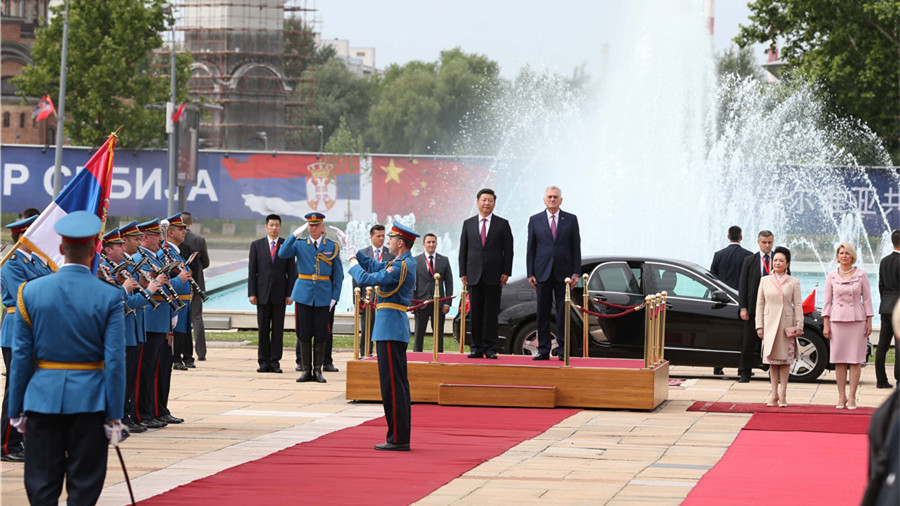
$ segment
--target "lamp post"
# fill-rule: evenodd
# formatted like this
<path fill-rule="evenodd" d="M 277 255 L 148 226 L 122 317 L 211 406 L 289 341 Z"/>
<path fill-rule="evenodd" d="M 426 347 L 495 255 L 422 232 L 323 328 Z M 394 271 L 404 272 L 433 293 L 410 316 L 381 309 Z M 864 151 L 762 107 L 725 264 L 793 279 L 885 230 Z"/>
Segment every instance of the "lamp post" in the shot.
<path fill-rule="evenodd" d="M 319 151 L 320 155 L 323 151 L 324 141 L 324 129 L 323 125 L 316 125 L 316 131 L 317 129 L 319 134 L 320 140 Z"/>
<path fill-rule="evenodd" d="M 177 185 L 177 147 L 176 126 L 172 117 L 175 109 L 176 91 L 176 87 L 175 18 L 171 5 L 167 5 L 166 8 L 171 20 L 171 30 L 172 36 L 170 64 L 170 100 L 167 104 L 166 111 L 166 128 L 168 135 L 168 199 L 167 212 L 171 217 L 175 212 L 175 193 Z"/>
<path fill-rule="evenodd" d="M 58 100 L 56 142 L 55 153 L 53 194 L 54 198 L 59 195 L 61 188 L 61 168 L 64 133 L 63 129 L 64 125 L 66 84 L 67 64 L 68 30 L 69 26 L 69 1 L 66 0 L 61 56 L 60 80 L 60 84 Z"/>

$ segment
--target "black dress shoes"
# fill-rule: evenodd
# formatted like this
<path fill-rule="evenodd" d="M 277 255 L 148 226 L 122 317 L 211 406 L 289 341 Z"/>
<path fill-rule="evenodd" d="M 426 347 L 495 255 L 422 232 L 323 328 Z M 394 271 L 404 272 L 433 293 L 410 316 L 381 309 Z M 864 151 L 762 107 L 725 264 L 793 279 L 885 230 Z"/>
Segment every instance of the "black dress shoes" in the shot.
<path fill-rule="evenodd" d="M 309 382 L 314 381 L 312 373 L 313 372 L 309 369 L 303 371 L 302 375 L 295 381 L 298 382 Z"/>
<path fill-rule="evenodd" d="M 184 365 L 187 369 L 191 369 L 196 368 L 195 362 L 193 361 L 189 361 L 191 362 L 185 362 Z"/>
<path fill-rule="evenodd" d="M 130 433 L 142 433 L 147 431 L 147 427 L 142 424 L 138 423 L 132 423 L 134 422 L 126 424 L 126 425 Z"/>
<path fill-rule="evenodd" d="M 737 381 L 739 383 L 749 383 L 750 381 L 750 376 L 748 375 L 741 375 Z"/>
<path fill-rule="evenodd" d="M 272 370 L 268 367 L 270 366 L 263 366 L 261 365 L 257 370 L 258 373 L 264 373 L 269 372 Z"/>
<path fill-rule="evenodd" d="M 173 365 L 173 369 L 176 370 L 186 371 L 188 369 L 187 368 L 184 364 L 179 362 L 175 362 Z"/>
<path fill-rule="evenodd" d="M 295 371 L 302 371 L 302 367 L 301 365 L 297 365 L 295 368 Z"/>
<path fill-rule="evenodd" d="M 339 372 L 339 369 L 337 368 L 332 364 L 325 364 L 322 369 L 323 371 L 328 372 Z"/>
<path fill-rule="evenodd" d="M 156 418 L 156 420 L 160 420 L 167 423 L 168 424 L 179 424 L 184 422 L 184 420 L 180 418 L 175 417 L 170 414 L 166 414 L 168 415 L 161 416 Z"/>
<path fill-rule="evenodd" d="M 281 370 L 280 366 L 272 366 L 269 370 L 269 372 L 275 373 L 279 373 L 279 374 L 283 373 L 282 368 Z"/>
<path fill-rule="evenodd" d="M 722 376 L 724 375 L 724 371 L 722 367 L 714 367 L 713 374 L 717 376 Z"/>
<path fill-rule="evenodd" d="M 547 354 L 538 354 L 534 356 L 532 360 L 538 361 L 541 360 L 549 360 L 549 355 Z"/>
<path fill-rule="evenodd" d="M 18 452 L 10 453 L 2 455 L 0 458 L 3 462 L 25 462 L 25 455 L 24 450 Z M 407 450 L 409 449 L 407 444 Z"/>
<path fill-rule="evenodd" d="M 374 446 L 375 450 L 384 451 L 410 451 L 410 445 L 407 443 L 395 443 L 388 442 Z"/>
<path fill-rule="evenodd" d="M 885 382 L 878 382 L 876 386 L 876 388 L 881 389 L 889 389 L 893 387 L 893 385 L 887 381 L 883 381 Z"/>
<path fill-rule="evenodd" d="M 494 352 L 488 352 L 484 354 L 484 357 L 488 359 L 497 359 L 498 357 L 496 353 Z"/>
<path fill-rule="evenodd" d="M 479 352 L 473 352 L 467 355 L 467 357 L 471 359 L 484 358 L 484 354 L 483 354 Z"/>
<path fill-rule="evenodd" d="M 142 423 L 146 428 L 151 429 L 157 429 L 165 427 L 169 424 L 161 419 L 152 419 Z"/>

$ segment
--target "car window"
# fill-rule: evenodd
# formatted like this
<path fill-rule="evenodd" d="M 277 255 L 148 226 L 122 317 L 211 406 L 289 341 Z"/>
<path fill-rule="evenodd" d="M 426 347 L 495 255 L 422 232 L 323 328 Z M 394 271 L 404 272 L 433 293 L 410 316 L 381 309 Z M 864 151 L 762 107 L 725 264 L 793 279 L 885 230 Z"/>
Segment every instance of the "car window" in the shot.
<path fill-rule="evenodd" d="M 640 275 L 640 269 L 631 269 L 626 262 L 610 262 L 598 266 L 591 275 L 588 282 L 589 290 L 605 291 L 626 293 L 641 294 L 639 279 L 636 279 L 635 274 Z"/>
<path fill-rule="evenodd" d="M 711 294 L 716 288 L 702 280 L 692 273 L 680 268 L 664 265 L 650 264 L 649 274 L 654 278 L 658 291 L 666 291 L 670 296 L 674 296 L 707 300 L 711 300 Z"/>

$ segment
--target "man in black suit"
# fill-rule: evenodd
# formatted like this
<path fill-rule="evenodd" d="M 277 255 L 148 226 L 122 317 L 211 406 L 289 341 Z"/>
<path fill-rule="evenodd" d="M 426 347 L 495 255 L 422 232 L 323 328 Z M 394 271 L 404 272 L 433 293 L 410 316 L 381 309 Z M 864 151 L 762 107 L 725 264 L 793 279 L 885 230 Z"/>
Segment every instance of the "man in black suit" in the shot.
<path fill-rule="evenodd" d="M 281 217 L 275 214 L 271 214 L 266 217 L 266 228 L 267 236 L 251 243 L 249 259 L 248 291 L 250 303 L 257 306 L 258 335 L 258 372 L 282 372 L 279 361 L 282 357 L 283 345 L 283 334 L 286 306 L 293 304 L 290 297 L 297 274 L 297 269 L 294 257 L 280 258 L 277 253 L 285 239 L 279 237 L 281 228 Z"/>
<path fill-rule="evenodd" d="M 416 262 L 416 284 L 413 298 L 420 301 L 432 300 L 434 296 L 435 281 L 434 274 L 440 274 L 440 299 L 453 294 L 453 281 L 450 263 L 448 257 L 436 253 L 437 239 L 433 233 L 426 233 L 423 241 L 425 252 L 415 258 Z M 432 330 L 438 333 L 438 351 L 443 353 L 443 343 L 445 315 L 450 309 L 449 301 L 441 303 L 439 322 L 434 323 L 434 308 L 432 304 L 415 311 L 415 321 L 414 352 L 423 352 L 424 335 L 430 318 L 432 322 Z"/>
<path fill-rule="evenodd" d="M 508 221 L 493 214 L 496 200 L 495 192 L 490 189 L 481 189 L 476 196 L 479 214 L 464 221 L 461 234 L 459 253 L 459 270 L 462 283 L 468 287 L 469 294 L 471 329 L 471 337 L 469 358 L 484 358 L 497 359 L 496 348 L 498 340 L 498 316 L 502 289 L 511 274 L 513 257 L 513 238 Z"/>
<path fill-rule="evenodd" d="M 187 230 L 183 244 L 187 246 L 191 252 L 199 252 L 192 263 L 188 266 L 191 270 L 192 276 L 200 288 L 205 291 L 205 283 L 204 270 L 210 266 L 210 259 L 205 238 L 192 230 L 193 219 L 191 213 L 184 211 L 181 218 L 187 226 Z M 203 302 L 201 298 L 195 296 L 191 302 L 191 320 L 198 361 L 205 361 L 207 352 L 205 337 L 205 329 L 202 318 Z M 188 258 L 189 254 L 182 257 Z"/>
<path fill-rule="evenodd" d="M 562 202 L 561 189 L 552 185 L 545 189 L 544 198 L 545 210 L 530 217 L 528 225 L 528 237 L 526 263 L 527 276 L 532 286 L 537 292 L 537 320 L 539 347 L 533 360 L 548 360 L 552 349 L 552 339 L 550 331 L 550 323 L 554 299 L 556 304 L 556 327 L 558 336 L 563 335 L 565 312 L 565 279 L 570 276 L 573 287 L 581 276 L 581 263 L 580 232 L 577 216 L 559 209 Z M 558 338 L 558 358 L 564 361 L 564 340 Z"/>
<path fill-rule="evenodd" d="M 713 260 L 709 271 L 735 290 L 739 289 L 740 274 L 744 259 L 753 253 L 741 247 L 742 235 L 742 231 L 740 227 L 736 225 L 728 228 L 728 233 L 729 245 L 721 250 L 715 252 Z M 714 375 L 724 375 L 723 368 L 717 366 L 714 370 Z"/>
<path fill-rule="evenodd" d="M 774 234 L 768 230 L 761 230 L 758 235 L 759 252 L 745 258 L 741 270 L 738 290 L 739 294 L 740 316 L 744 323 L 738 382 L 745 383 L 749 382 L 752 375 L 752 366 L 760 355 L 760 340 L 756 332 L 755 315 L 758 289 L 762 276 L 770 274 L 772 267 L 772 251 L 774 243 Z"/>
<path fill-rule="evenodd" d="M 384 244 L 385 240 L 385 227 L 379 224 L 375 224 L 369 229 L 371 245 L 360 250 L 366 256 L 380 262 L 388 262 L 395 258 Z M 360 337 L 360 355 L 365 354 L 365 332 L 364 328 L 365 322 L 364 312 L 360 312 L 360 331 L 362 335 Z M 375 312 L 373 309 L 369 330 L 369 336 L 371 337 L 374 326 L 375 318 Z M 353 279 L 352 280 L 352 285 L 354 289 L 361 286 Z M 366 286 L 362 286 L 361 298 L 365 298 L 365 290 Z M 370 350 L 374 351 L 375 347 L 370 344 Z"/>
<path fill-rule="evenodd" d="M 881 324 L 875 359 L 875 369 L 877 384 L 877 388 L 892 388 L 887 378 L 885 369 L 886 355 L 891 345 L 891 341 L 895 336 L 895 330 L 892 324 L 892 311 L 900 296 L 900 229 L 894 229 L 891 234 L 891 239 L 893 247 L 893 251 L 881 260 L 879 268 L 879 292 L 881 301 L 879 309 Z M 894 380 L 900 382 L 900 359 L 895 358 L 894 365 Z"/>

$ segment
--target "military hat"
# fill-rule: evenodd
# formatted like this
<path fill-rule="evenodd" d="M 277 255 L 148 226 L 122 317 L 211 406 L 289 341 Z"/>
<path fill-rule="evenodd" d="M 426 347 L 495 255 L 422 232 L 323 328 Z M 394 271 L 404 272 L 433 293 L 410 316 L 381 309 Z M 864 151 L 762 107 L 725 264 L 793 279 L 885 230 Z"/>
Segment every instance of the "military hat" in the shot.
<path fill-rule="evenodd" d="M 407 240 L 411 241 L 415 241 L 420 235 L 407 227 L 398 222 L 394 221 L 390 230 L 388 233 L 389 236 L 399 236 Z"/>
<path fill-rule="evenodd" d="M 182 218 L 182 213 L 180 212 L 166 219 L 169 223 L 169 226 L 182 227 L 187 227 Z"/>
<path fill-rule="evenodd" d="M 148 234 L 146 233 L 155 234 L 161 234 L 161 228 L 159 222 L 160 221 L 158 218 L 150 221 L 145 222 L 138 225 L 138 228 L 141 233 Z"/>
<path fill-rule="evenodd" d="M 19 234 L 26 230 L 37 218 L 39 216 L 35 215 L 28 218 L 23 219 L 6 225 L 6 228 L 11 230 L 11 233 L 15 234 Z"/>
<path fill-rule="evenodd" d="M 326 216 L 322 213 L 316 212 L 312 212 L 305 215 L 304 217 L 308 224 L 312 225 L 313 224 L 318 224 L 322 223 Z"/>
<path fill-rule="evenodd" d="M 116 228 L 103 235 L 103 244 L 124 244 L 124 240 L 121 235 L 120 229 Z"/>
<path fill-rule="evenodd" d="M 54 229 L 62 238 L 63 243 L 76 244 L 81 244 L 88 243 L 96 239 L 102 227 L 102 223 L 99 217 L 92 213 L 87 211 L 76 211 L 66 215 L 56 222 Z"/>
<path fill-rule="evenodd" d="M 119 228 L 120 235 L 123 237 L 134 236 L 138 236 L 142 234 L 138 228 L 138 223 L 135 219 L 133 221 Z"/>

